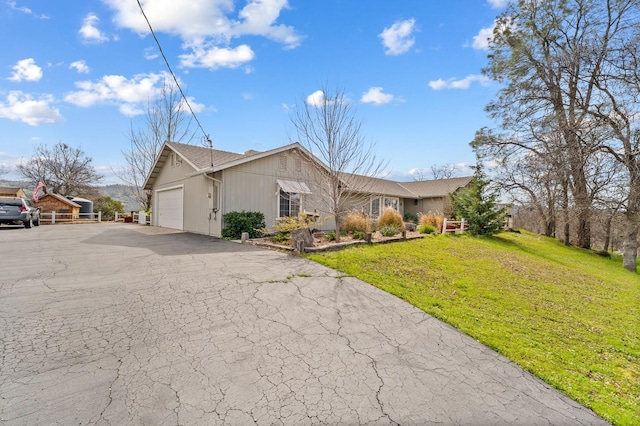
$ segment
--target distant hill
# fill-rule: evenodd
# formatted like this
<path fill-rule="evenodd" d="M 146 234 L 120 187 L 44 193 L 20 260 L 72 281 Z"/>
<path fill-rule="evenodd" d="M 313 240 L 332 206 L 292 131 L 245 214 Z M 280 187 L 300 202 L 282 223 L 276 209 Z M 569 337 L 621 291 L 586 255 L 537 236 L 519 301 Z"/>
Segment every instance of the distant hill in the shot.
<path fill-rule="evenodd" d="M 111 185 L 107 185 L 94 187 L 100 194 L 109 196 L 113 199 L 123 203 L 125 212 L 135 211 L 139 210 L 140 205 L 139 204 L 132 194 L 132 188 L 126 185 L 116 184 Z M 33 192 L 33 186 L 26 181 L 8 180 L 0 179 L 0 186 L 15 187 L 23 189 L 28 196 Z"/>

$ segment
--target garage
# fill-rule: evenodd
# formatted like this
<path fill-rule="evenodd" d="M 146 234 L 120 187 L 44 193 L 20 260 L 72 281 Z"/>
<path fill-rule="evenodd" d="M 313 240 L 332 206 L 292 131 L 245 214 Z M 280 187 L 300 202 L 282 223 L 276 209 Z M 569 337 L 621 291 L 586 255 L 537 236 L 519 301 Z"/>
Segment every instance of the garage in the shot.
<path fill-rule="evenodd" d="M 183 230 L 183 187 L 157 191 L 157 226 L 179 230 Z"/>

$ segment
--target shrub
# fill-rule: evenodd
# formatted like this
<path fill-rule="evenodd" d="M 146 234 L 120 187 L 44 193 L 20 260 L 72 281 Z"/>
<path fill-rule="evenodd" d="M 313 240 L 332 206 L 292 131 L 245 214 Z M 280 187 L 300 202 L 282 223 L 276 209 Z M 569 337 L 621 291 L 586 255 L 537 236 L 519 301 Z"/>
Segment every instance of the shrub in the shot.
<path fill-rule="evenodd" d="M 331 231 L 325 233 L 325 238 L 326 236 L 327 241 L 335 241 L 336 237 L 336 236 L 335 232 Z"/>
<path fill-rule="evenodd" d="M 286 233 L 277 233 L 269 237 L 269 240 L 276 244 L 285 245 L 291 245 L 291 241 L 290 234 Z"/>
<path fill-rule="evenodd" d="M 435 228 L 436 232 L 439 232 L 442 228 L 444 220 L 444 214 L 440 213 L 434 213 L 430 211 L 429 213 L 420 215 L 419 221 L 419 225 L 430 225 Z"/>
<path fill-rule="evenodd" d="M 354 231 L 353 234 L 353 238 L 359 240 L 363 240 L 365 237 L 365 232 L 361 231 Z"/>
<path fill-rule="evenodd" d="M 386 225 L 380 228 L 379 231 L 383 236 L 388 237 L 396 235 L 401 231 L 401 229 L 398 225 L 394 224 L 389 224 L 391 225 Z"/>
<path fill-rule="evenodd" d="M 418 226 L 417 231 L 422 234 L 432 234 L 437 232 L 437 229 L 432 225 L 428 223 L 425 223 Z"/>
<path fill-rule="evenodd" d="M 366 214 L 356 211 L 352 211 L 347 214 L 342 221 L 342 225 L 341 229 L 347 232 L 370 232 L 372 227 L 371 222 Z"/>
<path fill-rule="evenodd" d="M 249 233 L 249 238 L 255 238 L 262 235 L 262 230 L 265 226 L 264 219 L 264 214 L 260 212 L 237 212 L 233 211 L 223 215 L 223 219 L 225 226 L 222 232 L 222 237 L 229 239 L 240 239 L 243 232 Z"/>
<path fill-rule="evenodd" d="M 94 213 L 102 212 L 102 220 L 110 220 L 114 219 L 115 212 L 121 213 L 125 210 L 122 202 L 112 199 L 110 196 L 104 195 L 99 197 L 94 201 L 93 208 Z"/>
<path fill-rule="evenodd" d="M 298 229 L 307 229 L 311 228 L 317 224 L 316 219 L 312 216 L 302 213 L 296 216 L 286 217 L 282 217 L 277 220 L 273 225 L 274 231 L 281 233 L 289 233 L 293 230 Z"/>
<path fill-rule="evenodd" d="M 377 224 L 378 230 L 387 226 L 393 225 L 397 226 L 398 232 L 405 229 L 404 222 L 402 217 L 394 208 L 389 206 L 384 209 L 381 214 L 378 220 Z"/>
<path fill-rule="evenodd" d="M 404 221 L 416 224 L 418 223 L 418 219 L 419 219 L 417 215 L 412 213 L 406 213 L 404 216 Z"/>

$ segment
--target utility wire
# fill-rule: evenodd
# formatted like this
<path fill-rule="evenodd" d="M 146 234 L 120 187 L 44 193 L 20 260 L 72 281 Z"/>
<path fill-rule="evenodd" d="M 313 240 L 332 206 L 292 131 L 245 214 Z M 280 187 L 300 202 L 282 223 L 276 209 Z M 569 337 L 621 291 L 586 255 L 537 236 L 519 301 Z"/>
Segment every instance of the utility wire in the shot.
<path fill-rule="evenodd" d="M 158 39 L 144 11 L 140 0 L 136 0 L 141 12 L 147 23 L 151 33 L 167 66 L 168 69 L 184 101 L 188 107 L 198 126 L 202 132 L 209 145 L 212 146 L 212 143 L 200 122 L 194 112 L 178 81 L 178 80 L 169 63 L 165 55 Z"/>

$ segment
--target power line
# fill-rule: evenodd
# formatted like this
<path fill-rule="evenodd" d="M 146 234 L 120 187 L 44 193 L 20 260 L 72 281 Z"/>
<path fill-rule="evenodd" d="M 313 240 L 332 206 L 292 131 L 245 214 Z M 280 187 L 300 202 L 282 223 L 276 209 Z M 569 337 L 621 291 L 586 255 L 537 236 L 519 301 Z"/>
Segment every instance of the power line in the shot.
<path fill-rule="evenodd" d="M 194 112 L 178 81 L 178 80 L 170 65 L 168 60 L 165 55 L 158 39 L 145 13 L 141 4 L 140 0 L 137 0 L 137 2 L 141 12 L 147 23 L 151 33 L 167 66 L 168 69 L 175 83 L 178 88 L 181 95 L 188 108 L 195 120 L 198 126 L 202 132 L 209 145 L 212 145 L 211 141 L 208 134 L 205 131 L 203 127 Z"/>

